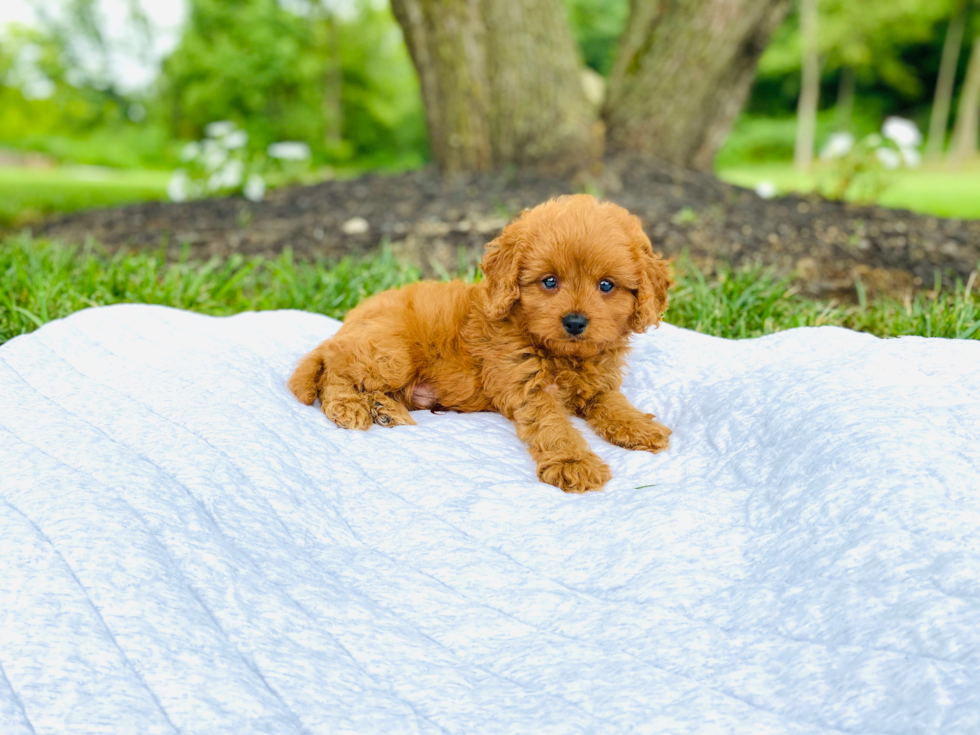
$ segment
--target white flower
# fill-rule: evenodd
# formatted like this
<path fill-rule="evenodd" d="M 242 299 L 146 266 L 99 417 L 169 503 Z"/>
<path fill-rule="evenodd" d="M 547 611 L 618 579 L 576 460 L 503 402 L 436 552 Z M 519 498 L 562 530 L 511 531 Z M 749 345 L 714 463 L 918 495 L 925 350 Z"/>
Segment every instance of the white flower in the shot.
<path fill-rule="evenodd" d="M 242 148 L 247 142 L 249 137 L 247 132 L 243 130 L 234 130 L 226 135 L 221 142 L 228 150 Z"/>
<path fill-rule="evenodd" d="M 876 149 L 875 153 L 880 162 L 888 169 L 897 169 L 901 164 L 901 157 L 898 152 L 890 148 L 881 147 Z"/>
<path fill-rule="evenodd" d="M 267 153 L 269 157 L 284 160 L 306 160 L 310 158 L 311 152 L 309 147 L 306 143 L 289 141 L 274 143 L 268 146 Z"/>
<path fill-rule="evenodd" d="M 902 147 L 900 150 L 902 158 L 904 159 L 905 165 L 911 168 L 917 168 L 921 163 L 922 159 L 922 155 L 916 148 L 908 147 Z"/>
<path fill-rule="evenodd" d="M 884 137 L 891 140 L 901 148 L 914 148 L 920 146 L 923 139 L 921 133 L 915 124 L 911 121 L 903 118 L 893 116 L 887 118 L 884 123 L 882 129 L 882 133 Z"/>
<path fill-rule="evenodd" d="M 227 150 L 214 141 L 208 140 L 204 142 L 203 148 L 202 163 L 207 171 L 214 171 L 224 164 L 228 157 Z"/>
<path fill-rule="evenodd" d="M 181 169 L 174 172 L 167 186 L 167 194 L 171 201 L 178 202 L 184 201 L 188 198 L 190 181 L 185 171 Z"/>
<path fill-rule="evenodd" d="M 263 177 L 256 173 L 252 173 L 247 177 L 243 191 L 244 196 L 251 201 L 255 202 L 263 200 L 266 187 Z"/>
<path fill-rule="evenodd" d="M 856 140 L 852 134 L 845 132 L 838 132 L 830 136 L 820 153 L 820 157 L 825 160 L 841 158 L 847 155 L 852 149 Z"/>
<path fill-rule="evenodd" d="M 370 229 L 370 225 L 367 220 L 362 217 L 354 217 L 344 222 L 341 228 L 344 233 L 350 235 L 355 235 L 367 233 Z"/>
<path fill-rule="evenodd" d="M 764 199 L 770 199 L 777 195 L 776 185 L 769 181 L 762 181 L 755 187 L 755 193 L 760 197 Z"/>
<path fill-rule="evenodd" d="M 605 98 L 606 90 L 606 83 L 605 79 L 602 75 L 587 67 L 584 67 L 580 74 L 582 86 L 586 98 L 594 107 L 601 107 Z"/>
<path fill-rule="evenodd" d="M 209 124 L 205 127 L 205 133 L 208 137 L 215 138 L 219 138 L 227 135 L 231 133 L 235 130 L 236 126 L 233 121 L 217 121 Z"/>
<path fill-rule="evenodd" d="M 201 146 L 196 142 L 188 142 L 183 148 L 180 155 L 181 160 L 185 162 L 195 159 L 201 153 Z"/>
<path fill-rule="evenodd" d="M 228 161 L 209 178 L 208 183 L 208 189 L 211 191 L 217 191 L 225 189 L 234 189 L 241 185 L 245 168 L 244 162 L 234 159 Z"/>

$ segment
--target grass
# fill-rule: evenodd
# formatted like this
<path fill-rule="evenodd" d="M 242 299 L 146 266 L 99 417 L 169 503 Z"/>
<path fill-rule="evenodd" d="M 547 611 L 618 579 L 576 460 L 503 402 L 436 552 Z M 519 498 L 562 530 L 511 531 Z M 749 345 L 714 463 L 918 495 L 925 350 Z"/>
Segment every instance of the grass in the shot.
<path fill-rule="evenodd" d="M 171 174 L 166 172 L 143 170 L 125 170 L 82 166 L 66 167 L 47 169 L 35 169 L 20 167 L 0 167 L 0 226 L 28 222 L 54 212 L 64 212 L 91 207 L 108 206 L 133 202 L 166 198 L 166 186 Z"/>
<path fill-rule="evenodd" d="M 973 165 L 955 169 L 929 167 L 896 171 L 890 184 L 877 203 L 883 206 L 904 209 L 938 216 L 980 220 L 980 166 Z M 798 172 L 789 162 L 746 165 L 721 169 L 716 173 L 721 179 L 731 183 L 752 188 L 764 180 L 773 183 L 779 192 L 809 192 L 816 187 L 817 175 Z"/>
<path fill-rule="evenodd" d="M 15 166 L 0 168 L 0 226 L 14 227 L 32 223 L 49 214 L 74 211 L 87 208 L 116 206 L 137 202 L 168 199 L 166 189 L 172 172 L 137 168 L 125 169 L 91 166 L 65 166 L 43 169 Z M 373 162 L 368 159 L 358 160 L 341 167 L 325 167 L 299 172 L 284 173 L 273 171 L 266 174 L 266 182 L 270 189 L 289 184 L 313 184 L 328 179 L 348 179 L 357 177 L 369 170 L 395 173 L 422 165 L 421 158 L 407 156 L 383 160 L 379 166 L 368 166 Z"/>
<path fill-rule="evenodd" d="M 346 259 L 335 264 L 295 261 L 289 251 L 274 259 L 236 256 L 202 262 L 183 260 L 168 263 L 161 253 L 151 252 L 110 256 L 97 246 L 70 247 L 21 235 L 0 240 L 0 343 L 85 307 L 131 302 L 167 305 L 213 315 L 228 315 L 247 310 L 302 309 L 340 318 L 366 296 L 419 279 L 418 270 L 399 263 L 387 252 L 367 260 Z M 913 335 L 980 339 L 980 300 L 972 283 L 949 292 L 922 293 L 904 303 L 887 299 L 853 306 L 804 299 L 793 291 L 788 281 L 759 268 L 706 274 L 682 258 L 666 319 L 672 324 L 727 338 L 754 337 L 798 326 L 838 325 L 883 336 Z M 478 277 L 475 269 L 463 275 L 470 282 Z"/>

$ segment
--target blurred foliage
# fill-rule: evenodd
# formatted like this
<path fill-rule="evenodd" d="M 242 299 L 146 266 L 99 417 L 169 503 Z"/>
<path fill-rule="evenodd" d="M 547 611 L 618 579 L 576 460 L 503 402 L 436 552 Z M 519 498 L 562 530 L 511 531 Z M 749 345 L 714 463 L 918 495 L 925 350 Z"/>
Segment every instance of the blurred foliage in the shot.
<path fill-rule="evenodd" d="M 715 159 L 715 169 L 721 170 L 752 163 L 786 161 L 792 160 L 796 135 L 796 117 L 791 115 L 771 116 L 746 113 L 739 118 Z M 877 115 L 869 114 L 865 108 L 858 108 L 850 128 L 861 135 L 877 131 L 882 121 Z M 816 137 L 818 141 L 824 141 L 834 130 L 837 123 L 835 110 L 822 110 L 818 115 Z"/>
<path fill-rule="evenodd" d="M 322 65 L 316 53 L 312 28 L 305 20 L 284 10 L 273 0 L 192 0 L 186 29 L 179 45 L 162 67 L 161 94 L 170 115 L 175 138 L 200 139 L 207 124 L 220 120 L 233 120 L 246 129 L 253 140 L 266 144 L 279 140 L 312 140 L 321 138 L 324 125 L 319 87 Z"/>
<path fill-rule="evenodd" d="M 196 139 L 210 121 L 230 119 L 248 131 L 252 144 L 262 148 L 275 141 L 294 140 L 309 143 L 318 161 L 345 162 L 353 157 L 392 158 L 409 155 L 419 160 L 424 149 L 425 129 L 416 78 L 397 25 L 388 11 L 365 5 L 350 19 L 332 16 L 314 6 L 305 15 L 288 11 L 274 0 L 191 0 L 191 15 L 181 43 L 164 64 L 160 92 L 177 138 Z M 329 85 L 340 83 L 339 110 L 331 110 L 328 104 Z M 331 75 L 331 66 L 339 63 L 339 75 Z M 329 42 L 334 37 L 338 49 Z"/>
<path fill-rule="evenodd" d="M 854 73 L 856 110 L 879 123 L 887 115 L 898 114 L 914 119 L 924 129 L 933 96 L 946 28 L 964 0 L 880 0 L 857 2 L 850 0 L 820 0 L 818 43 L 821 61 L 821 108 L 833 108 L 840 100 L 843 74 Z M 775 34 L 760 61 L 757 79 L 747 108 L 748 114 L 770 116 L 793 115 L 800 89 L 801 48 L 798 3 L 794 2 L 793 10 Z M 961 79 L 967 53 L 961 53 Z M 967 33 L 964 50 L 973 38 Z"/>
<path fill-rule="evenodd" d="M 873 134 L 858 140 L 849 151 L 832 159 L 821 172 L 817 189 L 825 198 L 838 201 L 847 200 L 867 204 L 877 201 L 891 183 L 894 177 L 878 153 L 883 142 L 879 136 Z M 900 154 L 892 148 L 887 148 L 893 152 L 896 158 L 900 158 Z"/>
<path fill-rule="evenodd" d="M 870 85 L 876 84 L 912 100 L 926 91 L 921 79 L 921 72 L 907 56 L 909 49 L 942 42 L 941 23 L 948 20 L 959 6 L 960 0 L 888 0 L 884 2 L 854 2 L 850 0 L 821 0 L 819 6 L 818 49 L 822 57 L 824 74 L 838 72 L 843 66 L 857 70 L 861 82 Z M 801 46 L 798 13 L 793 13 L 778 31 L 760 61 L 760 75 L 782 77 L 795 74 L 800 68 Z"/>
<path fill-rule="evenodd" d="M 582 54 L 583 60 L 588 66 L 603 75 L 609 75 L 615 60 L 618 42 L 629 18 L 630 6 L 629 0 L 565 0 L 566 10 L 572 31 Z"/>
<path fill-rule="evenodd" d="M 314 166 L 411 168 L 428 159 L 425 122 L 415 73 L 391 12 L 373 0 L 352 0 L 340 14 L 329 0 L 188 0 L 190 10 L 180 42 L 165 61 L 155 85 L 139 92 L 116 89 L 111 72 L 113 56 L 102 33 L 97 9 L 105 0 L 28 0 L 42 12 L 38 29 L 12 28 L 0 40 L 0 146 L 48 153 L 58 161 L 124 167 L 175 168 L 184 142 L 200 138 L 207 123 L 231 119 L 248 131 L 255 154 L 274 141 L 299 140 L 311 146 Z M 859 136 L 876 130 L 886 115 L 903 115 L 926 127 L 946 29 L 961 2 L 969 2 L 972 9 L 959 60 L 958 89 L 972 40 L 980 30 L 980 4 L 973 0 L 820 0 L 821 106 L 818 145 L 836 128 L 847 128 Z M 789 159 L 792 155 L 795 107 L 800 86 L 800 39 L 798 15 L 795 8 L 774 36 L 763 58 L 747 108 L 718 158 L 718 168 Z M 564 0 L 572 31 L 587 65 L 607 75 L 615 60 L 619 36 L 628 21 L 631 0 Z M 137 0 L 118 0 L 115 10 L 134 54 L 153 36 Z M 845 117 L 831 113 L 854 78 L 854 111 Z"/>
<path fill-rule="evenodd" d="M 169 166 L 179 148 L 163 125 L 146 119 L 147 108 L 153 103 L 145 94 L 124 94 L 89 74 L 79 76 L 79 66 L 73 66 L 73 55 L 59 31 L 12 26 L 6 29 L 0 46 L 0 146 L 46 154 L 61 162 L 132 168 Z"/>
<path fill-rule="evenodd" d="M 63 33 L 65 13 L 42 23 L 40 29 L 8 28 L 0 45 L 0 146 L 46 153 L 64 162 L 117 166 L 176 167 L 183 142 L 200 138 L 207 123 L 228 119 L 239 123 L 250 134 L 250 144 L 261 152 L 272 142 L 297 139 L 311 146 L 315 162 L 366 167 L 417 167 L 427 158 L 425 124 L 416 77 L 398 27 L 389 11 L 364 0 L 351 15 L 335 16 L 318 4 L 291 2 L 289 11 L 275 0 L 190 0 L 190 12 L 180 44 L 164 62 L 156 85 L 138 94 L 122 94 L 100 76 L 101 62 L 89 64 L 93 71 L 80 76 L 74 46 L 98 47 L 101 42 L 93 20 L 79 21 L 77 35 Z M 95 5 L 95 0 L 65 0 L 59 4 L 71 12 Z M 25 78 L 25 68 L 37 79 Z"/>

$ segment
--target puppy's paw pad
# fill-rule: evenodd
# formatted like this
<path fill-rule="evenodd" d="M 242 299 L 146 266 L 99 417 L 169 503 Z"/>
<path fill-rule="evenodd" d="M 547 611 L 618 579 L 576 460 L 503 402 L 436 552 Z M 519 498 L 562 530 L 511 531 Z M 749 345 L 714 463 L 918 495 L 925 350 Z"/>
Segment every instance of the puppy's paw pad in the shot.
<path fill-rule="evenodd" d="M 322 407 L 324 414 L 340 428 L 355 430 L 367 430 L 373 424 L 372 415 L 362 401 L 331 401 Z"/>
<path fill-rule="evenodd" d="M 381 395 L 374 398 L 371 402 L 370 412 L 373 422 L 381 426 L 390 428 L 395 426 L 416 424 L 405 406 L 387 396 Z"/>
<path fill-rule="evenodd" d="M 539 478 L 544 482 L 557 487 L 568 493 L 582 493 L 601 489 L 613 476 L 608 466 L 595 455 L 573 458 L 552 464 L 539 467 Z"/>

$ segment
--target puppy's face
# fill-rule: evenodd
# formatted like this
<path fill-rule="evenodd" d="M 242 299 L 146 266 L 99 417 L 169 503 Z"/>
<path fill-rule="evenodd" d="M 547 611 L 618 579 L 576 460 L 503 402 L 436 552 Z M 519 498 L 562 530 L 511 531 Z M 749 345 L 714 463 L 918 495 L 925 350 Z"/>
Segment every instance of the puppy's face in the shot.
<path fill-rule="evenodd" d="M 666 290 L 670 283 L 666 263 L 654 255 L 637 219 L 615 204 L 600 203 L 588 194 L 552 200 L 526 212 L 490 245 L 483 264 L 496 317 L 515 319 L 535 342 L 555 354 L 589 357 L 658 322 L 667 304 Z"/>
<path fill-rule="evenodd" d="M 540 343 L 556 354 L 595 353 L 604 346 L 621 339 L 629 334 L 636 301 L 634 294 L 639 285 L 639 276 L 627 240 L 615 228 L 607 232 L 541 230 L 531 239 L 519 271 L 520 298 L 515 310 L 527 331 Z"/>

